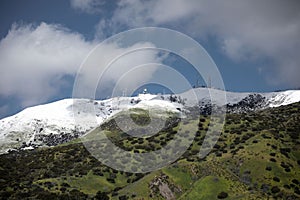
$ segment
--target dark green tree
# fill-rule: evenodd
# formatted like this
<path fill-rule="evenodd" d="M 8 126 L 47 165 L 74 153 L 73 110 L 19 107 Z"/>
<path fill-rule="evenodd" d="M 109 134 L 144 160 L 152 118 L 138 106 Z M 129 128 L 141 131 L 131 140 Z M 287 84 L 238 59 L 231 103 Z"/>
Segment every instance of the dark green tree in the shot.
<path fill-rule="evenodd" d="M 98 200 L 109 200 L 109 199 L 108 195 L 104 192 L 98 191 L 96 194 L 95 199 Z"/>

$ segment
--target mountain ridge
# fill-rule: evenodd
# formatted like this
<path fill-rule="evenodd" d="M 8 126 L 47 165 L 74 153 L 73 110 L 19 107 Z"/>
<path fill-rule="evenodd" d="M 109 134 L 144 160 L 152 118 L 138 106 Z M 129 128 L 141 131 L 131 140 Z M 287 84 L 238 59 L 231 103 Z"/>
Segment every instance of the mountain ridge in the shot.
<path fill-rule="evenodd" d="M 300 101 L 300 90 L 290 90 L 278 92 L 258 93 L 239 93 L 223 91 L 209 88 L 195 88 L 180 94 L 172 95 L 161 95 L 143 94 L 133 97 L 116 97 L 104 100 L 78 99 L 65 99 L 47 104 L 30 107 L 12 116 L 0 120 L 0 153 L 4 153 L 11 149 L 34 148 L 40 146 L 53 146 L 67 142 L 82 135 L 93 128 L 99 125 L 105 120 L 119 112 L 131 108 L 138 108 L 147 109 L 156 107 L 169 110 L 173 112 L 181 112 L 188 107 L 198 106 L 201 114 L 210 114 L 212 104 L 210 98 L 210 93 L 216 93 L 217 95 L 226 95 L 227 100 L 226 104 L 228 112 L 234 113 L 254 111 L 271 107 L 276 107 Z M 192 98 L 193 94 L 196 94 L 196 99 Z M 217 102 L 221 105 L 224 102 Z"/>

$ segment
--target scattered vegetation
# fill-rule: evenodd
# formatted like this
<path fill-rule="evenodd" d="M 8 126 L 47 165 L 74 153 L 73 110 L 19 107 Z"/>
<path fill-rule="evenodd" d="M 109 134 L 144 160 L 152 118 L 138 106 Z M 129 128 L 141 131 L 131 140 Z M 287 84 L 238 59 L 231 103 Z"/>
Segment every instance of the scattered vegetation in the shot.
<path fill-rule="evenodd" d="M 0 199 L 156 199 L 254 199 L 258 198 L 293 199 L 300 199 L 300 173 L 299 169 L 300 161 L 300 102 L 291 105 L 259 111 L 237 114 L 228 114 L 222 134 L 219 138 L 217 133 L 205 136 L 209 125 L 214 125 L 217 118 L 213 120 L 208 116 L 195 116 L 190 119 L 181 120 L 175 115 L 170 114 L 166 120 L 164 128 L 158 134 L 142 137 L 135 137 L 126 133 L 117 126 L 118 117 L 124 117 L 121 113 L 98 128 L 88 136 L 88 140 L 92 145 L 98 133 L 104 134 L 116 145 L 123 149 L 132 153 L 144 153 L 158 150 L 167 146 L 177 135 L 180 141 L 175 145 L 179 147 L 191 143 L 183 155 L 170 165 L 166 166 L 159 170 L 147 173 L 132 173 L 120 171 L 108 167 L 93 157 L 81 142 L 81 140 L 75 140 L 65 144 L 50 148 L 42 148 L 21 151 L 0 155 Z M 130 116 L 136 123 L 146 127 L 150 122 L 149 113 L 143 110 L 131 110 Z M 198 150 L 209 148 L 209 141 L 217 142 L 205 158 L 200 159 Z M 194 134 L 192 127 L 197 127 Z M 158 115 L 155 120 L 161 120 Z M 127 127 L 128 131 L 132 127 Z"/>

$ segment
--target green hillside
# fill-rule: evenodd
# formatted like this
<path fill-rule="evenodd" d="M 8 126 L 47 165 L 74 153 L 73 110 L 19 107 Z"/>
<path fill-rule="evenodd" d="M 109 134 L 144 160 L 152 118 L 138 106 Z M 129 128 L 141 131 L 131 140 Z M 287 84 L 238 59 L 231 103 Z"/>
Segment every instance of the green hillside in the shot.
<path fill-rule="evenodd" d="M 50 148 L 41 148 L 0 155 L 0 199 L 183 199 L 296 199 L 300 198 L 300 102 L 291 105 L 267 109 L 262 111 L 242 114 L 227 114 L 223 131 L 212 151 L 203 159 L 199 159 L 199 152 L 208 126 L 211 122 L 209 116 L 194 117 L 184 122 L 178 120 L 176 115 L 169 113 L 164 129 L 154 136 L 142 138 L 133 137 L 120 130 L 116 123 L 117 119 L 124 117 L 122 113 L 118 114 L 115 119 L 110 120 L 86 136 L 86 141 L 93 146 L 93 142 L 99 142 L 99 132 L 107 135 L 113 143 L 129 152 L 136 153 L 143 153 L 161 149 L 176 137 L 176 134 L 181 134 L 181 145 L 185 145 L 190 139 L 181 133 L 188 134 L 192 127 L 197 127 L 193 141 L 186 152 L 178 159 L 171 164 L 156 171 L 145 173 L 133 173 L 118 171 L 106 166 L 92 156 L 79 139 L 70 142 L 66 144 Z M 130 116 L 137 124 L 146 126 L 149 122 L 149 112 L 141 110 L 134 110 Z M 103 145 L 104 150 L 110 147 Z M 212 136 L 211 140 L 218 139 Z"/>

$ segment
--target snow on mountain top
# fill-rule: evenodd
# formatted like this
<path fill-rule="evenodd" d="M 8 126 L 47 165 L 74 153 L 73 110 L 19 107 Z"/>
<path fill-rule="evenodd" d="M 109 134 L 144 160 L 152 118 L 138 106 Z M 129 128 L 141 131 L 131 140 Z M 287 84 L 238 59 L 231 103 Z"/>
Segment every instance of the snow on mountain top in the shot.
<path fill-rule="evenodd" d="M 270 103 L 270 107 L 277 107 L 282 105 L 286 105 L 300 101 L 300 90 L 287 90 L 289 91 L 278 92 L 275 96 L 274 93 L 268 93 L 271 94 Z"/>
<path fill-rule="evenodd" d="M 187 99 L 187 103 L 191 105 L 193 105 L 200 102 L 196 102 L 196 101 L 209 102 L 211 101 L 211 94 L 215 95 L 215 97 L 219 97 L 218 96 L 222 97 L 226 94 L 226 102 L 231 105 L 235 104 L 239 102 L 248 96 L 252 94 L 259 94 L 266 98 L 268 102 L 270 107 L 277 107 L 282 105 L 286 105 L 300 101 L 300 90 L 291 90 L 276 92 L 255 93 L 251 92 L 233 92 L 220 90 L 212 88 L 194 88 L 178 95 L 181 96 L 181 97 Z M 218 98 L 217 100 L 216 98 L 217 104 L 221 104 L 223 102 L 218 102 Z"/>
<path fill-rule="evenodd" d="M 105 120 L 113 116 L 120 111 L 138 107 L 145 109 L 149 109 L 155 107 L 166 108 L 170 111 L 176 111 L 175 105 L 169 102 L 155 99 L 158 95 L 142 94 L 136 97 L 117 97 L 105 100 L 75 99 L 66 99 L 42 105 L 27 108 L 15 115 L 0 120 L 0 153 L 7 150 L 7 146 L 18 148 L 24 145 L 23 149 L 27 147 L 22 143 L 39 145 L 45 143 L 51 146 L 66 141 L 83 134 L 87 131 L 101 124 Z M 69 138 L 66 140 L 59 135 L 65 135 L 67 134 Z"/>
<path fill-rule="evenodd" d="M 226 105 L 227 103 L 232 104 L 234 104 L 240 101 L 251 93 L 243 93 L 229 92 L 212 88 L 204 88 L 200 87 L 202 88 L 196 88 L 192 89 L 178 95 L 185 99 L 187 99 L 187 105 L 194 105 L 200 102 L 210 103 L 212 99 L 210 98 L 213 97 L 216 104 L 221 105 Z M 225 100 L 225 101 L 222 100 L 226 99 Z"/>
<path fill-rule="evenodd" d="M 139 94 L 138 97 L 140 100 L 147 100 L 148 101 L 157 97 L 157 95 L 150 94 L 146 93 L 148 94 Z"/>
<path fill-rule="evenodd" d="M 270 107 L 276 107 L 293 103 L 300 101 L 300 90 L 292 90 L 280 92 L 258 93 L 244 93 L 228 92 L 210 88 L 195 88 L 181 94 L 175 95 L 163 95 L 141 94 L 135 97 L 116 97 L 104 100 L 76 99 L 66 99 L 42 105 L 27 108 L 17 114 L 0 120 L 0 154 L 12 148 L 24 148 L 28 147 L 24 143 L 31 145 L 33 144 L 53 146 L 70 140 L 81 135 L 100 124 L 105 120 L 113 116 L 120 111 L 132 108 L 136 108 L 165 110 L 175 112 L 184 109 L 183 105 L 178 102 L 183 101 L 186 106 L 192 106 L 200 104 L 211 104 L 211 94 L 217 97 L 213 103 L 223 103 L 232 105 L 237 104 L 252 95 L 252 99 L 257 97 L 255 95 L 261 96 L 264 102 L 261 108 Z M 219 101 L 226 95 L 227 102 Z"/>
<path fill-rule="evenodd" d="M 174 112 L 178 112 L 178 109 L 176 108 L 180 108 L 183 106 L 177 103 L 172 103 L 168 101 L 154 99 L 150 101 L 142 101 L 139 103 L 133 106 L 133 108 L 137 108 L 148 109 L 157 109 L 169 111 Z"/>
<path fill-rule="evenodd" d="M 5 118 L 0 121 L 0 129 L 1 135 L 0 133 L 1 136 L 3 132 L 7 132 L 13 129 L 13 131 L 21 131 L 23 130 L 23 126 L 29 125 L 30 124 L 32 120 L 37 119 L 41 121 L 43 120 L 47 121 L 51 121 L 53 123 L 60 123 L 59 119 L 65 118 L 63 119 L 69 120 L 69 118 L 71 110 L 66 109 L 72 105 L 73 100 L 71 99 L 65 99 L 47 104 L 30 107 L 25 109 L 19 113 L 15 115 Z"/>

